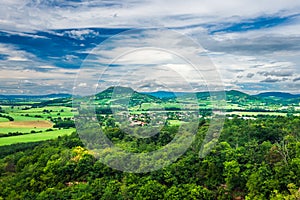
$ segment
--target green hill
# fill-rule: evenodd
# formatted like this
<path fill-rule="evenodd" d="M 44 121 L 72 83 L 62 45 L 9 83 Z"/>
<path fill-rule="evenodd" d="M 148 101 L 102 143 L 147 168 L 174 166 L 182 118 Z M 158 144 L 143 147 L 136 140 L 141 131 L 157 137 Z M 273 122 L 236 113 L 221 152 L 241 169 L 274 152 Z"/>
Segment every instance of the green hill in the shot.
<path fill-rule="evenodd" d="M 113 102 L 121 103 L 125 103 L 129 102 L 130 106 L 134 106 L 139 105 L 143 103 L 162 103 L 160 102 L 164 101 L 158 98 L 147 94 L 143 94 L 135 91 L 131 88 L 125 87 L 116 86 L 118 87 L 110 87 L 103 91 L 95 95 L 95 100 L 99 102 L 105 103 L 107 104 Z"/>

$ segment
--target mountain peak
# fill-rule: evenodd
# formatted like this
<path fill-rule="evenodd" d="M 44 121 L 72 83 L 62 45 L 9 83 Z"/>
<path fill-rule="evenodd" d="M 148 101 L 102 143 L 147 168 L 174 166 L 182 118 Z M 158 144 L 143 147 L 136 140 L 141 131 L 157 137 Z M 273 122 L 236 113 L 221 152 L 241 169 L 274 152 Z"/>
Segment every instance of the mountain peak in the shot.
<path fill-rule="evenodd" d="M 101 92 L 108 92 L 119 91 L 134 92 L 134 91 L 131 87 L 117 86 L 111 86 L 109 87 L 103 91 Z"/>

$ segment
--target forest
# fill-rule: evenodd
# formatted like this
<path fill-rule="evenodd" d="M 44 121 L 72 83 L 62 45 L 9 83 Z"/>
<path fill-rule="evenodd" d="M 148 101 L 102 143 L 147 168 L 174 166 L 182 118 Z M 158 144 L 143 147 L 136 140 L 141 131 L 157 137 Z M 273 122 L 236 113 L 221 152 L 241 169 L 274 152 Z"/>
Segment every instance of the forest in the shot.
<path fill-rule="evenodd" d="M 280 200 L 291 200 L 300 199 L 300 116 L 267 116 L 254 119 L 243 119 L 238 117 L 226 118 L 224 126 L 218 142 L 204 158 L 199 158 L 199 151 L 209 126 L 209 119 L 202 119 L 193 143 L 185 153 L 173 163 L 159 170 L 146 173 L 129 173 L 116 170 L 107 166 L 93 156 L 92 152 L 85 147 L 76 131 L 68 136 L 61 136 L 57 139 L 32 143 L 23 143 L 0 147 L 0 199 L 110 199 L 181 199 L 234 199 L 261 200 L 265 199 Z M 179 125 L 166 125 L 155 137 L 142 139 L 131 137 L 117 127 L 106 127 L 104 131 L 107 137 L 120 147 L 132 152 L 148 152 L 163 146 L 173 138 Z"/>

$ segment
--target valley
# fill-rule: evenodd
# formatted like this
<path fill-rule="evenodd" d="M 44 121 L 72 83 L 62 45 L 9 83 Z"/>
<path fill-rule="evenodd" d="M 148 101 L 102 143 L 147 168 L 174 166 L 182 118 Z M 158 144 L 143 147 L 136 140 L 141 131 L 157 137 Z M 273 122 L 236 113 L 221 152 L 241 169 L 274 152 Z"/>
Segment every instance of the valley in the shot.
<path fill-rule="evenodd" d="M 223 114 L 228 118 L 236 117 L 246 119 L 255 119 L 260 117 L 293 116 L 300 116 L 300 96 L 283 93 L 265 93 L 257 95 L 250 95 L 234 90 L 225 92 L 226 100 L 218 107 L 213 107 L 219 103 L 211 100 L 210 92 L 199 92 L 194 94 L 188 93 L 175 93 L 162 91 L 151 93 L 141 93 L 134 91 L 130 88 L 122 87 L 111 87 L 93 96 L 81 98 L 73 99 L 71 95 L 63 94 L 59 95 L 22 96 L 18 95 L 10 96 L 0 96 L 0 146 L 10 144 L 26 142 L 33 142 L 57 138 L 57 136 L 68 135 L 75 131 L 74 116 L 79 114 L 78 109 L 82 109 L 82 102 L 88 102 L 88 106 L 95 106 L 95 115 L 102 127 L 117 127 L 124 123 L 123 125 L 133 126 L 155 126 L 162 127 L 165 125 L 179 125 L 188 121 L 192 113 L 199 119 L 208 119 L 213 115 Z"/>

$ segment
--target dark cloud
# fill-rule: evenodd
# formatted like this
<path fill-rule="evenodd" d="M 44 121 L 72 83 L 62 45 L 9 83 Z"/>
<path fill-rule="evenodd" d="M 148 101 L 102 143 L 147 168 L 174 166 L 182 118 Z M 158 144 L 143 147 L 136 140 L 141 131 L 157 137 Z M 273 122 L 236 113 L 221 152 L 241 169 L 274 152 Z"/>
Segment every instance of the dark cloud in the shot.
<path fill-rule="evenodd" d="M 249 78 L 251 78 L 256 74 L 252 73 L 248 73 L 246 77 Z"/>
<path fill-rule="evenodd" d="M 229 71 L 234 73 L 243 72 L 245 70 L 241 69 L 226 69 Z"/>
<path fill-rule="evenodd" d="M 287 78 L 282 78 L 282 81 L 286 81 L 290 79 Z"/>
<path fill-rule="evenodd" d="M 298 78 L 294 78 L 293 81 L 294 82 L 300 81 L 300 77 L 296 77 Z"/>
<path fill-rule="evenodd" d="M 157 87 L 156 88 L 160 87 L 164 87 L 166 86 L 153 82 L 149 83 L 147 83 L 140 86 L 139 87 L 140 89 L 144 89 L 149 88 L 149 89 L 153 88 Z"/>
<path fill-rule="evenodd" d="M 65 75 L 74 75 L 74 76 L 78 73 L 72 72 L 64 72 Z"/>
<path fill-rule="evenodd" d="M 288 77 L 293 75 L 295 73 L 292 71 L 282 70 L 279 70 L 275 71 L 262 71 L 257 73 L 259 74 L 267 77 L 268 76 L 284 77 Z"/>
<path fill-rule="evenodd" d="M 260 82 L 264 82 L 267 83 L 273 83 L 280 82 L 283 80 L 281 79 L 280 79 L 268 77 L 268 78 L 265 79 Z"/>
<path fill-rule="evenodd" d="M 254 55 L 273 54 L 274 52 L 289 51 L 300 51 L 300 36 L 290 36 L 286 37 L 284 36 L 266 35 L 258 37 L 250 37 L 246 38 L 244 37 L 238 38 L 240 37 L 235 37 L 228 39 L 223 39 L 220 41 L 205 37 L 199 38 L 200 42 L 202 46 L 210 51 L 217 52 L 224 52 L 232 54 L 243 55 Z"/>
<path fill-rule="evenodd" d="M 249 67 L 251 68 L 258 68 L 264 66 L 261 64 L 257 64 L 259 65 L 253 65 Z"/>

